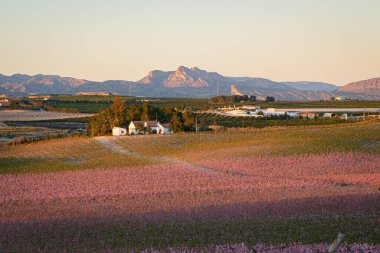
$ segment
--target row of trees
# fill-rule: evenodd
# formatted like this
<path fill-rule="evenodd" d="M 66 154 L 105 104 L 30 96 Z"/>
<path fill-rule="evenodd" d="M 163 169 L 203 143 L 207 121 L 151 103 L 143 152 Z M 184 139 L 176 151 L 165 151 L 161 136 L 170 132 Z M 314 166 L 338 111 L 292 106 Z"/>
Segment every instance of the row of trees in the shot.
<path fill-rule="evenodd" d="M 124 101 L 120 98 L 115 98 L 113 104 L 108 108 L 103 110 L 92 118 L 90 121 L 87 129 L 90 136 L 107 135 L 111 133 L 113 127 L 122 127 L 127 128 L 131 121 L 141 121 L 156 120 L 162 123 L 169 123 L 170 129 L 175 132 L 194 131 L 195 129 L 195 115 L 190 111 L 185 110 L 181 111 L 173 107 L 169 107 L 159 108 L 148 105 L 150 104 L 145 103 L 140 107 L 134 104 L 126 106 Z"/>
<path fill-rule="evenodd" d="M 256 97 L 255 96 L 241 95 L 234 95 L 230 96 L 217 96 L 209 99 L 208 102 L 210 104 L 227 104 L 245 102 L 254 102 L 256 101 Z M 275 100 L 275 98 L 271 96 L 267 96 L 265 100 L 265 102 L 274 102 Z"/>
<path fill-rule="evenodd" d="M 256 101 L 256 97 L 255 96 L 241 95 L 243 96 L 237 95 L 233 95 L 231 96 L 217 96 L 209 99 L 208 102 L 208 103 L 213 104 L 226 104 L 244 102 L 252 102 Z"/>

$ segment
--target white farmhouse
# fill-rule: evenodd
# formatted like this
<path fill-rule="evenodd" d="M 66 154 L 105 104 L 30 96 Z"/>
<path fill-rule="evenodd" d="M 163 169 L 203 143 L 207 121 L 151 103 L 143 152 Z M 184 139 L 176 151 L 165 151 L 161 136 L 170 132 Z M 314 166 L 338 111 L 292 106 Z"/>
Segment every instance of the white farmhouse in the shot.
<path fill-rule="evenodd" d="M 128 128 L 129 128 L 129 134 L 140 134 L 144 133 L 143 129 L 147 130 L 149 127 L 151 132 L 157 132 L 158 130 L 158 126 L 156 121 L 131 121 Z"/>
<path fill-rule="evenodd" d="M 126 135 L 127 131 L 126 128 L 116 127 L 115 126 L 112 130 L 112 135 L 115 136 L 121 136 Z"/>
<path fill-rule="evenodd" d="M 161 134 L 167 134 L 171 133 L 169 129 L 169 128 L 168 124 L 162 124 L 157 121 L 131 121 L 130 125 L 129 123 L 128 132 L 130 134 L 144 134 L 144 130 L 150 129 L 151 134 L 152 133 Z"/>
<path fill-rule="evenodd" d="M 170 132 L 169 125 L 170 124 L 162 124 L 158 122 L 158 129 L 157 134 L 169 134 L 173 132 L 171 130 Z"/>

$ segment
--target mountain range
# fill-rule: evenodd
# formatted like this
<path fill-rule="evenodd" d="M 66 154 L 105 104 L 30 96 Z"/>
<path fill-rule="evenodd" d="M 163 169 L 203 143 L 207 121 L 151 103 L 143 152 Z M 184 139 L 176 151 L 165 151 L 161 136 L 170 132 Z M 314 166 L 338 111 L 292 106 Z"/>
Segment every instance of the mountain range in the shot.
<path fill-rule="evenodd" d="M 277 82 L 262 78 L 246 77 L 231 77 L 223 76 L 215 72 L 207 72 L 196 67 L 190 68 L 180 66 L 174 71 L 167 71 L 155 70 L 150 72 L 144 77 L 137 82 L 120 80 L 110 80 L 102 82 L 98 82 L 68 77 L 61 77 L 57 75 L 36 75 L 32 76 L 21 74 L 17 74 L 9 76 L 0 75 L 0 94 L 4 94 L 12 96 L 24 96 L 34 94 L 74 94 L 80 92 L 106 92 L 118 95 L 125 95 L 155 97 L 212 97 L 218 95 L 253 95 L 260 99 L 265 99 L 266 96 L 272 96 L 279 100 L 313 100 L 330 99 L 337 96 L 358 99 L 376 100 L 380 99 L 380 78 L 376 78 L 368 80 L 351 83 L 344 86 L 339 86 L 321 82 Z"/>

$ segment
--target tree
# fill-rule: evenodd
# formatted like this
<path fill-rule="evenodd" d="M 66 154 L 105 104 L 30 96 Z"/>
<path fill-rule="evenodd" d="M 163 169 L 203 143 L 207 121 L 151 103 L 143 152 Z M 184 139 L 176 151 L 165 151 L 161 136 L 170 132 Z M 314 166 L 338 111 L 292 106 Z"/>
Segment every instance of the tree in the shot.
<path fill-rule="evenodd" d="M 142 110 L 141 116 L 141 120 L 144 121 L 148 121 L 150 119 L 151 107 L 149 104 L 145 103 L 142 106 L 141 112 Z"/>
<path fill-rule="evenodd" d="M 249 97 L 248 95 L 233 95 L 231 96 L 219 96 L 211 98 L 208 101 L 209 104 L 228 104 L 235 103 L 252 101 L 256 101 L 256 97 L 254 96 Z"/>
<path fill-rule="evenodd" d="M 274 102 L 275 100 L 275 98 L 271 96 L 267 96 L 265 100 L 265 102 Z"/>
<path fill-rule="evenodd" d="M 126 112 L 126 108 L 124 103 L 120 97 L 118 97 L 114 99 L 114 102 L 111 107 L 112 121 L 112 127 L 120 127 L 125 126 L 126 122 L 126 118 L 125 114 Z"/>
<path fill-rule="evenodd" d="M 172 107 L 165 107 L 159 111 L 159 117 L 161 123 L 161 121 L 164 122 L 170 122 L 175 111 Z"/>
<path fill-rule="evenodd" d="M 125 114 L 126 112 L 125 105 L 121 98 L 115 98 L 114 102 L 110 108 L 105 109 L 101 111 L 91 119 L 88 125 L 87 129 L 88 135 L 93 136 L 103 135 L 107 135 L 111 133 L 113 127 L 123 127 L 126 123 L 126 119 Z"/>
<path fill-rule="evenodd" d="M 112 129 L 112 117 L 110 108 L 103 110 L 95 116 L 91 118 L 87 128 L 88 135 L 93 136 L 106 135 L 111 133 Z"/>
<path fill-rule="evenodd" d="M 134 104 L 130 105 L 127 109 L 126 114 L 126 120 L 129 121 L 135 120 L 139 120 L 141 116 L 140 111 L 140 109 Z"/>
<path fill-rule="evenodd" d="M 183 126 L 183 121 L 181 113 L 177 112 L 175 112 L 170 122 L 170 129 L 175 132 L 183 132 L 184 124 Z"/>
<path fill-rule="evenodd" d="M 187 131 L 191 131 L 195 130 L 195 118 L 194 114 L 188 111 L 187 111 L 182 114 L 183 119 L 183 123 L 184 127 L 183 130 Z"/>
<path fill-rule="evenodd" d="M 199 129 L 202 130 L 207 130 L 208 128 L 206 121 L 204 118 L 201 118 L 199 122 Z"/>

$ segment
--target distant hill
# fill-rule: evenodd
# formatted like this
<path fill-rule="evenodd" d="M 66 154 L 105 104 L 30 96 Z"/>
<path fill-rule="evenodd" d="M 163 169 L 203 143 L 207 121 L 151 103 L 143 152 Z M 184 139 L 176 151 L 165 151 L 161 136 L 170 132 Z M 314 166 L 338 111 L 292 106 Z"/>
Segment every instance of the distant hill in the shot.
<path fill-rule="evenodd" d="M 313 82 L 302 81 L 298 82 L 285 82 L 283 83 L 291 87 L 299 90 L 310 91 L 325 91 L 329 92 L 337 90 L 339 87 L 339 86 L 331 84 L 320 82 Z"/>
<path fill-rule="evenodd" d="M 380 96 L 380 78 L 374 78 L 372 79 L 366 80 L 350 83 L 346 85 L 339 88 L 340 89 L 337 90 L 346 92 L 359 93 L 369 95 L 373 95 Z"/>
<path fill-rule="evenodd" d="M 266 96 L 272 96 L 279 100 L 312 100 L 329 99 L 333 97 L 340 96 L 355 99 L 380 99 L 380 95 L 379 80 L 375 81 L 369 80 L 351 84 L 341 87 L 331 84 L 319 82 L 277 82 L 267 79 L 255 77 L 227 77 L 215 72 L 209 72 L 196 67 L 190 68 L 180 66 L 174 71 L 167 71 L 155 70 L 150 72 L 144 77 L 136 82 L 121 80 L 110 80 L 102 82 L 98 82 L 68 77 L 62 77 L 55 75 L 38 75 L 32 76 L 20 74 L 16 74 L 11 76 L 0 75 L 0 94 L 5 94 L 15 96 L 24 96 L 32 94 L 74 94 L 82 92 L 102 92 L 111 93 L 117 95 L 125 95 L 155 97 L 212 97 L 218 95 L 242 94 L 253 95 L 260 99 L 265 99 Z"/>
<path fill-rule="evenodd" d="M 22 94 L 26 95 L 35 94 L 71 94 L 70 90 L 83 84 L 89 81 L 85 80 L 66 77 L 61 77 L 57 75 L 41 75 L 41 74 L 33 76 L 17 74 L 9 76 L 0 75 L 0 88 L 7 90 L 8 95 L 18 96 Z"/>

